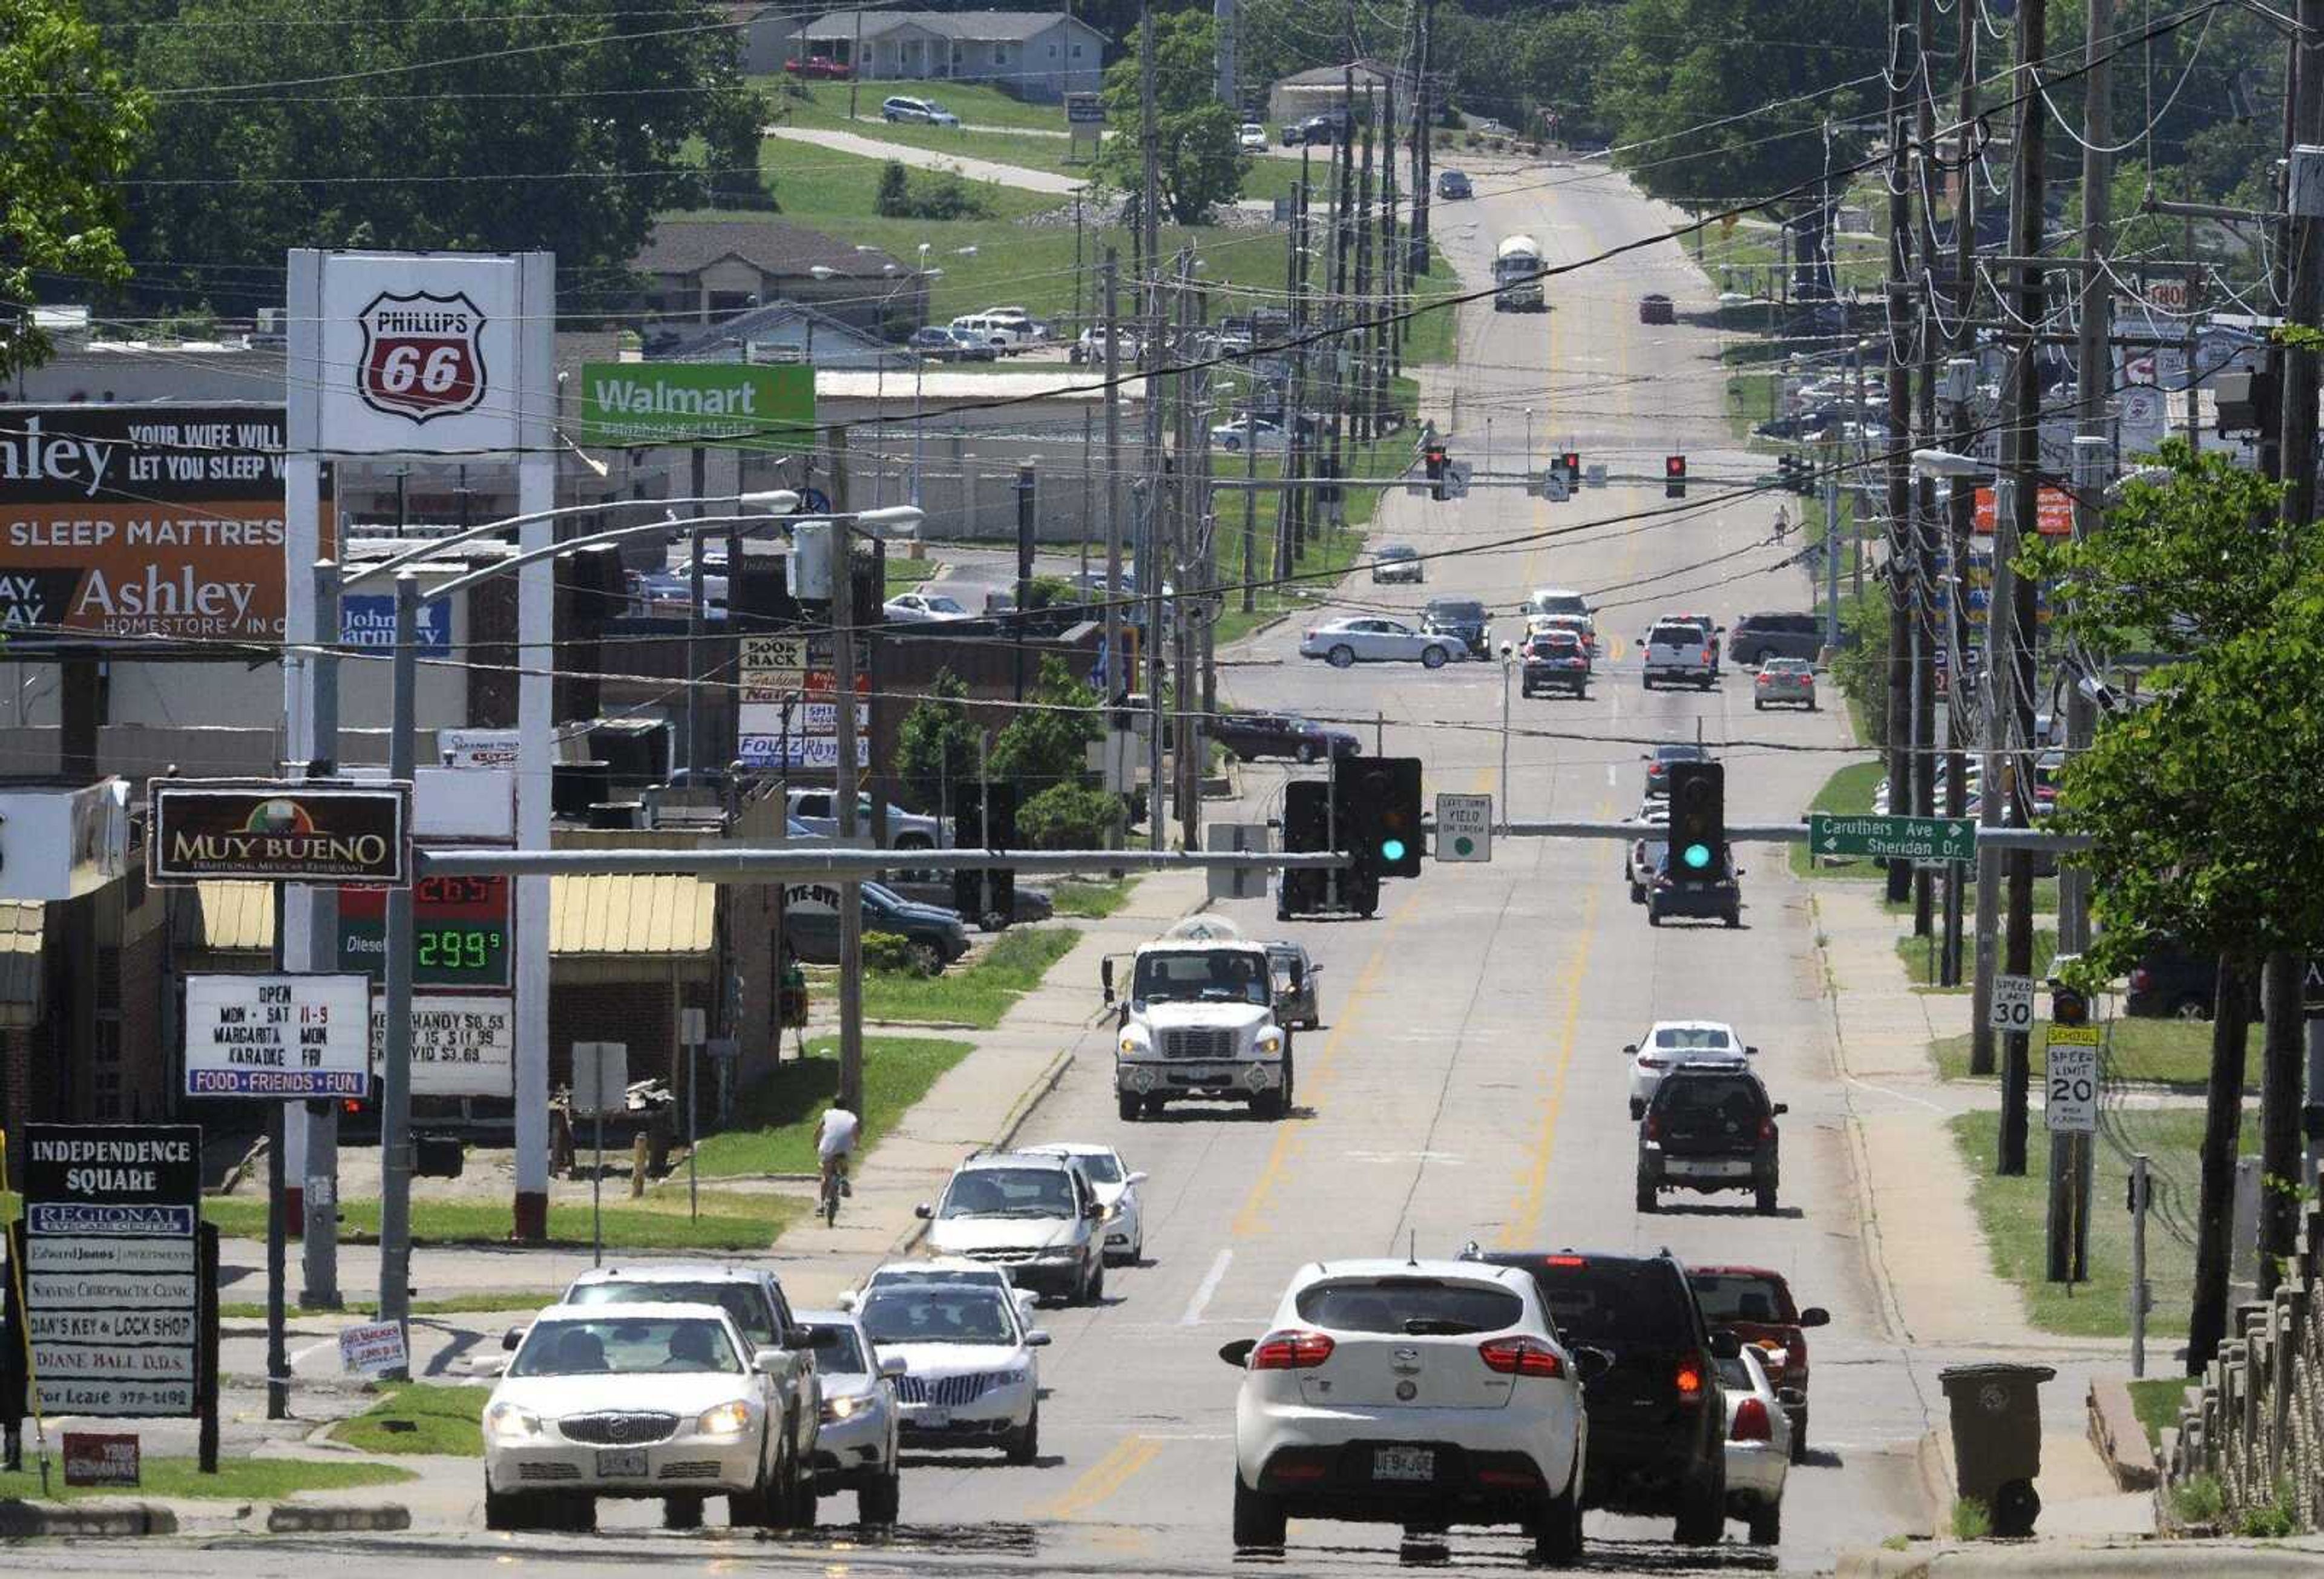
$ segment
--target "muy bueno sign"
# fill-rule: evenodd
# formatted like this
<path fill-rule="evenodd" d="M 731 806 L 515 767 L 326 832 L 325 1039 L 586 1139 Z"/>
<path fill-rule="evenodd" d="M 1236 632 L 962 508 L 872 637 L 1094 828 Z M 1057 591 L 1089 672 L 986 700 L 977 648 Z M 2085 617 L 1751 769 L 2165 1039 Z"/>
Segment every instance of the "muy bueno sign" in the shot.
<path fill-rule="evenodd" d="M 160 885 L 225 879 L 407 886 L 410 880 L 410 787 L 407 784 L 318 788 L 295 782 L 152 780 L 152 828 L 148 840 L 148 880 Z"/>

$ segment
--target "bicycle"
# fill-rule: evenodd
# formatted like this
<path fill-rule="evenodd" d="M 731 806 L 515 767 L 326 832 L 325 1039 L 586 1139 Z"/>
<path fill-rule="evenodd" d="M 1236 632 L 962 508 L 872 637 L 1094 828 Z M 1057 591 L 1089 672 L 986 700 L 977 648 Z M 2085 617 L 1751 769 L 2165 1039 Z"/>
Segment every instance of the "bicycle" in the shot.
<path fill-rule="evenodd" d="M 824 1173 L 820 1188 L 819 1208 L 827 1227 L 835 1225 L 840 1200 L 846 1192 L 847 1159 L 844 1153 L 833 1158 Z"/>

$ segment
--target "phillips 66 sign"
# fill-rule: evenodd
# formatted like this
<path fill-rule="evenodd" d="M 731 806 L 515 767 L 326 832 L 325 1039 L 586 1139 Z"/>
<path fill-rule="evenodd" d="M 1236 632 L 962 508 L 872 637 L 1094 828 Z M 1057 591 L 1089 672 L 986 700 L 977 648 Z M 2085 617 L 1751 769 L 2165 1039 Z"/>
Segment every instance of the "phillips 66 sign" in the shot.
<path fill-rule="evenodd" d="M 318 367 L 321 448 L 332 453 L 378 454 L 507 450 L 519 446 L 520 327 L 524 318 L 521 260 L 516 255 L 335 252 L 319 254 L 321 306 Z"/>
<path fill-rule="evenodd" d="M 357 381 L 358 396 L 372 411 L 423 423 L 475 410 L 489 385 L 482 343 L 487 318 L 466 292 L 382 291 L 356 315 L 364 343 Z"/>

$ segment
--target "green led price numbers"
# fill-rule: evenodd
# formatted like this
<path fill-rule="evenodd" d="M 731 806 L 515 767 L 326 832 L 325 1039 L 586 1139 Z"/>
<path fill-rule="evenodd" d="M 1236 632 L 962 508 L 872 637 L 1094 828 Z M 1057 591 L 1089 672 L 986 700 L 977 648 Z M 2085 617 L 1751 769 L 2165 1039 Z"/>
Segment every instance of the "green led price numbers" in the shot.
<path fill-rule="evenodd" d="M 413 981 L 420 987 L 505 988 L 511 980 L 512 886 L 504 876 L 422 878 L 413 887 Z M 339 969 L 365 972 L 383 983 L 385 975 L 385 892 L 380 889 L 341 889 L 339 898 Z"/>
<path fill-rule="evenodd" d="M 478 974 L 494 970 L 506 946 L 504 932 L 498 927 L 442 926 L 415 928 L 415 971 L 447 973 L 438 979 L 448 982 L 456 978 L 452 973 Z"/>

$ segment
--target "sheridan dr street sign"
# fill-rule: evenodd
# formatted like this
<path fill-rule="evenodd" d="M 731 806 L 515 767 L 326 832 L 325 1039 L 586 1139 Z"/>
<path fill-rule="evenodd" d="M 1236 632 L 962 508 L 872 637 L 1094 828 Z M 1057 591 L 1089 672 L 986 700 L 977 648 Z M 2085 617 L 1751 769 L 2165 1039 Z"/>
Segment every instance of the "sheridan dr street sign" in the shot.
<path fill-rule="evenodd" d="M 1818 814 L 1810 815 L 1810 848 L 1813 854 L 1896 858 L 1921 861 L 1971 860 L 1976 855 L 1976 825 L 1975 819 L 1865 815 Z"/>

